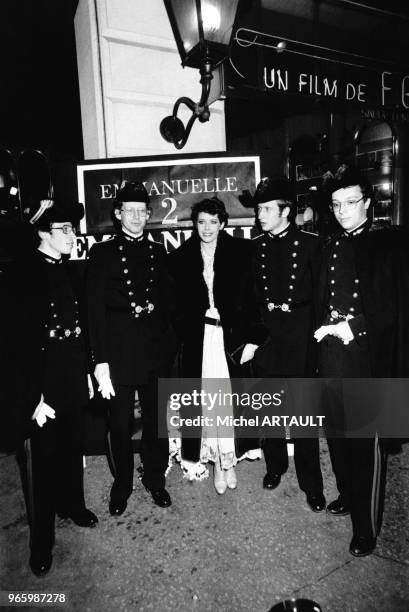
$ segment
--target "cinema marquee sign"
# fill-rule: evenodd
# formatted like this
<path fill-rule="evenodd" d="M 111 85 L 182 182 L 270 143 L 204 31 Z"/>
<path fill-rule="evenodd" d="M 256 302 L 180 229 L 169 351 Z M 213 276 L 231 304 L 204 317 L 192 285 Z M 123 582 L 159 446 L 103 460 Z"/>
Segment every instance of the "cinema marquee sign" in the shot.
<path fill-rule="evenodd" d="M 77 236 L 77 247 L 72 256 L 73 259 L 86 259 L 89 249 L 96 240 L 104 240 L 110 237 L 114 231 L 112 216 L 113 201 L 123 180 L 142 182 L 148 191 L 152 213 L 149 222 L 148 229 L 153 239 L 162 241 L 168 250 L 174 249 L 192 234 L 192 225 L 190 220 L 191 208 L 195 202 L 216 196 L 224 202 L 230 217 L 229 224 L 235 235 L 250 237 L 250 230 L 254 222 L 254 215 L 251 209 L 244 208 L 239 199 L 244 189 L 254 193 L 257 184 L 260 180 L 260 160 L 258 156 L 221 157 L 195 157 L 188 159 L 176 159 L 160 158 L 144 161 L 140 159 L 123 162 L 106 160 L 95 163 L 85 163 L 77 166 L 78 191 L 79 201 L 84 203 L 85 215 L 80 225 L 81 236 Z"/>
<path fill-rule="evenodd" d="M 398 75 L 388 71 L 383 71 L 376 75 L 377 88 L 374 75 L 368 74 L 366 79 L 361 75 L 361 80 L 348 80 L 344 77 L 331 77 L 322 72 L 318 74 L 278 67 L 269 63 L 263 67 L 263 85 L 266 90 L 273 90 L 333 99 L 348 102 L 353 102 L 361 105 L 388 108 L 393 107 L 402 110 L 409 110 L 409 75 Z"/>
<path fill-rule="evenodd" d="M 368 58 L 364 60 L 351 54 L 346 57 L 336 57 L 335 51 L 321 52 L 319 58 L 306 54 L 304 45 L 297 50 L 296 45 L 290 43 L 288 49 L 284 48 L 279 52 L 269 46 L 263 45 L 263 40 L 270 41 L 271 35 L 241 28 L 236 32 L 232 52 L 232 61 L 235 68 L 235 72 L 229 72 L 230 85 L 254 88 L 270 94 L 284 94 L 298 96 L 308 96 L 328 102 L 365 108 L 407 113 L 409 109 L 409 71 L 403 72 L 391 67 L 384 62 Z"/>

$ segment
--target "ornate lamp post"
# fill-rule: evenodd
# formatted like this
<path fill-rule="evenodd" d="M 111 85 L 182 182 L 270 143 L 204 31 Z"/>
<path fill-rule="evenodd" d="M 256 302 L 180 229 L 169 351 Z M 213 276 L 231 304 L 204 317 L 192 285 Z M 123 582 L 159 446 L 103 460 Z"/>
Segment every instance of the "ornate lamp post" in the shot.
<path fill-rule="evenodd" d="M 182 149 L 186 143 L 193 125 L 196 119 L 203 123 L 209 120 L 210 112 L 207 104 L 209 96 L 213 70 L 228 57 L 228 51 L 239 0 L 164 0 L 169 18 L 182 62 L 182 66 L 194 67 L 200 70 L 202 90 L 200 100 L 196 103 L 188 97 L 180 97 L 175 103 L 172 115 L 163 119 L 160 125 L 160 131 L 163 138 L 169 142 L 173 143 L 177 149 Z M 193 112 L 186 126 L 177 116 L 180 104 L 184 104 Z"/>

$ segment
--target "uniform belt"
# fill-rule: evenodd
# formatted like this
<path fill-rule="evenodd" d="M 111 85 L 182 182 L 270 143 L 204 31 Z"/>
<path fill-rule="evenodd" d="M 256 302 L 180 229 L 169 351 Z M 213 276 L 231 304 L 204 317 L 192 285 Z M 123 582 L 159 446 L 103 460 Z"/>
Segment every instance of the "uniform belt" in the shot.
<path fill-rule="evenodd" d="M 134 310 L 134 317 L 137 318 L 142 314 L 145 313 L 149 314 L 153 311 L 155 307 L 154 304 L 153 304 L 149 302 L 144 306 L 139 305 L 132 301 L 131 305 Z"/>
<path fill-rule="evenodd" d="M 213 325 L 217 327 L 221 327 L 222 325 L 220 319 L 216 319 L 206 316 L 205 316 L 204 320 L 206 324 L 208 324 Z"/>
<path fill-rule="evenodd" d="M 50 339 L 51 338 L 64 339 L 68 338 L 73 337 L 77 338 L 81 333 L 82 329 L 78 326 L 73 329 L 65 328 L 60 328 L 50 329 L 48 333 Z"/>
<path fill-rule="evenodd" d="M 283 312 L 290 312 L 297 309 L 308 305 L 313 302 L 310 300 L 305 300 L 305 301 L 294 303 L 285 302 L 281 303 L 268 302 L 266 305 L 270 312 L 274 310 L 279 309 Z"/>
<path fill-rule="evenodd" d="M 344 320 L 348 321 L 354 317 L 355 316 L 349 313 L 345 315 L 340 309 L 336 308 L 330 308 L 332 309 L 328 309 L 328 312 L 331 320 L 336 320 L 341 321 L 339 320 Z"/>

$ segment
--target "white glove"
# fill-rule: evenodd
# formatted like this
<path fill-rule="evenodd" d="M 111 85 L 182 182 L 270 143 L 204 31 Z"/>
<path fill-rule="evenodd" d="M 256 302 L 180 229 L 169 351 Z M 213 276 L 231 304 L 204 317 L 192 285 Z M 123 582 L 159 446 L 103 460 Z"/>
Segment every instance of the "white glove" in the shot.
<path fill-rule="evenodd" d="M 314 338 L 319 342 L 327 335 L 329 335 L 333 334 L 334 325 L 325 325 L 316 330 L 314 334 Z"/>
<path fill-rule="evenodd" d="M 89 374 L 87 374 L 87 379 L 89 395 L 89 399 L 92 399 L 94 396 L 94 390 L 91 375 Z"/>
<path fill-rule="evenodd" d="M 41 395 L 41 399 L 32 416 L 32 420 L 36 420 L 39 427 L 42 427 L 46 422 L 48 418 L 55 419 L 55 411 L 49 405 L 45 403 L 43 395 Z"/>
<path fill-rule="evenodd" d="M 253 359 L 255 352 L 258 348 L 258 345 L 247 343 L 244 347 L 241 357 L 240 362 L 241 365 Z"/>
<path fill-rule="evenodd" d="M 336 331 L 335 335 L 341 339 L 345 345 L 349 344 L 354 338 L 354 335 L 347 321 L 342 321 L 335 326 L 335 331 Z"/>
<path fill-rule="evenodd" d="M 110 376 L 109 363 L 101 363 L 96 365 L 94 372 L 95 377 L 99 385 L 98 390 L 101 394 L 104 399 L 109 399 L 113 396 L 115 396 L 115 392 L 111 380 Z"/>
<path fill-rule="evenodd" d="M 355 338 L 350 327 L 347 321 L 342 321 L 335 325 L 326 325 L 321 327 L 315 331 L 314 335 L 315 339 L 319 342 L 327 335 L 332 335 L 339 338 L 346 345 Z"/>

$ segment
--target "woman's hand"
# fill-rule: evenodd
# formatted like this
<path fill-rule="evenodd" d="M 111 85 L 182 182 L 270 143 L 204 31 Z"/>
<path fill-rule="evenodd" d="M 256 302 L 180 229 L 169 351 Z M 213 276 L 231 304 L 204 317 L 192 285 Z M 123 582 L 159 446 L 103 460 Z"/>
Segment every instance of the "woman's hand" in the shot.
<path fill-rule="evenodd" d="M 244 347 L 241 357 L 240 361 L 240 365 L 241 365 L 253 359 L 255 352 L 258 348 L 258 345 L 247 343 Z"/>

